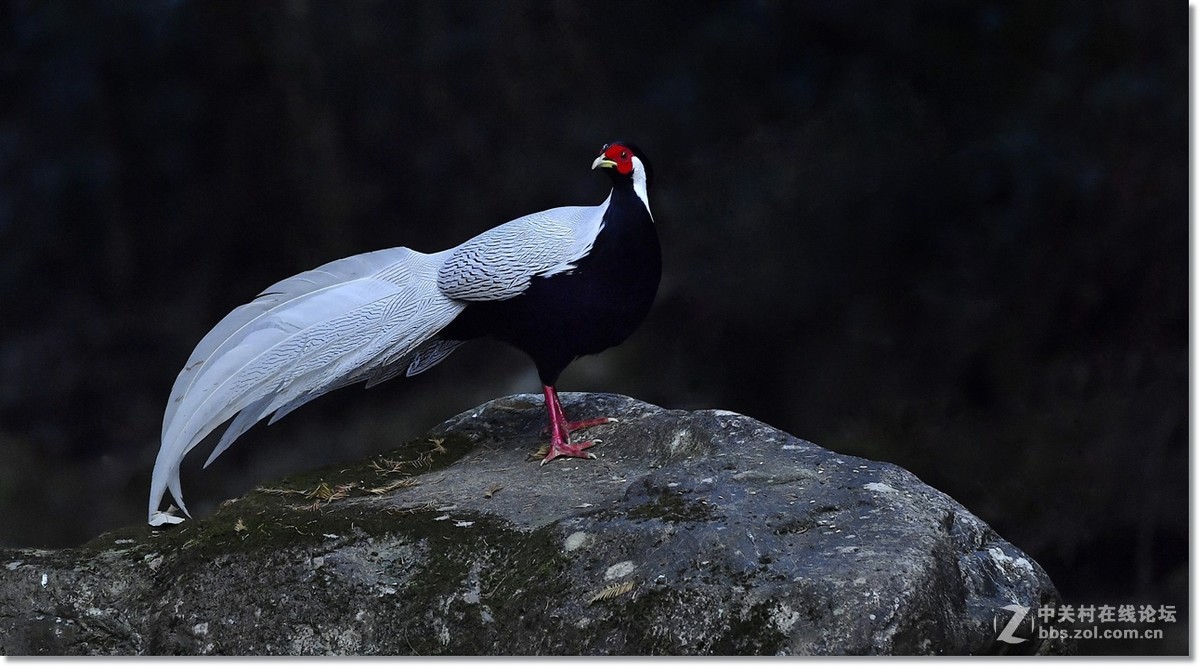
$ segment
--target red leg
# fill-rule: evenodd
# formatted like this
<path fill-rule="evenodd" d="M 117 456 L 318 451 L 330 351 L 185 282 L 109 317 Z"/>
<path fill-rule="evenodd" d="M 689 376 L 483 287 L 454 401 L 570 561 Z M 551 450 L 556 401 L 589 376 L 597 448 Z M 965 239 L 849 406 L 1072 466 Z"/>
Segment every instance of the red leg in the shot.
<path fill-rule="evenodd" d="M 561 456 L 585 458 L 595 458 L 594 454 L 584 451 L 596 444 L 590 441 L 576 444 L 570 443 L 570 432 L 576 430 L 610 422 L 608 418 L 595 419 L 578 422 L 568 422 L 563 413 L 555 388 L 551 386 L 544 386 L 543 390 L 548 414 L 550 441 L 550 451 L 542 461 L 543 464 Z"/>

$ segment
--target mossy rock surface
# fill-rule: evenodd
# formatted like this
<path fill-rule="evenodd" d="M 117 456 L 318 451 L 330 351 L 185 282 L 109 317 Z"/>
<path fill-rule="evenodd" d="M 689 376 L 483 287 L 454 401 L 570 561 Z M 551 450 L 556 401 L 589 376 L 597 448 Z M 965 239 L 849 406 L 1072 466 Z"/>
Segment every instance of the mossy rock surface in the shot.
<path fill-rule="evenodd" d="M 598 460 L 561 459 L 541 467 L 530 455 L 540 445 L 544 413 L 540 397 L 521 395 L 498 399 L 456 417 L 403 447 L 357 464 L 336 466 L 268 483 L 210 515 L 166 529 L 128 527 L 67 550 L 0 550 L 0 652 L 7 654 L 522 654 L 922 654 L 1065 653 L 1070 647 L 1056 641 L 998 642 L 997 622 L 1008 618 L 1000 608 L 1014 603 L 1033 608 L 1060 600 L 1043 569 L 956 502 L 893 465 L 836 454 L 742 415 L 721 411 L 671 411 L 612 394 L 562 394 L 570 417 L 616 416 L 620 422 L 591 429 Z"/>

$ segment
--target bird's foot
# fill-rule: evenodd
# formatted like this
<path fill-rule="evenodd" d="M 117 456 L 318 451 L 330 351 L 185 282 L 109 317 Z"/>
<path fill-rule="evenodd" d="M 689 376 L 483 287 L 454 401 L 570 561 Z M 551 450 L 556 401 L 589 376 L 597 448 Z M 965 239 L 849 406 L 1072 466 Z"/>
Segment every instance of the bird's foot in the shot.
<path fill-rule="evenodd" d="M 608 417 L 569 422 L 564 415 L 554 387 L 546 384 L 543 388 L 546 403 L 548 420 L 547 430 L 550 437 L 550 445 L 536 455 L 542 457 L 542 465 L 560 457 L 572 457 L 592 459 L 597 458 L 586 450 L 601 441 L 597 439 L 581 443 L 570 443 L 570 432 L 617 421 Z"/>
<path fill-rule="evenodd" d="M 552 441 L 545 456 L 541 462 L 541 466 L 559 457 L 573 457 L 591 459 L 596 459 L 595 455 L 586 450 L 601 441 L 593 440 L 580 443 L 558 442 Z"/>

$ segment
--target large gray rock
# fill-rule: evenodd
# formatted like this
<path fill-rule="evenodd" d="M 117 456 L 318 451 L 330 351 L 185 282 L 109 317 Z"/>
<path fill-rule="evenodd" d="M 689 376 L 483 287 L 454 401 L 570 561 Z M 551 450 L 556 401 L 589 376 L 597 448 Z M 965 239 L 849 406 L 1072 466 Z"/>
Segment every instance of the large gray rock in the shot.
<path fill-rule="evenodd" d="M 362 464 L 333 467 L 270 484 L 223 506 L 215 515 L 165 530 L 135 527 L 109 533 L 80 548 L 57 551 L 0 549 L 0 653 L 13 654 L 962 654 L 1066 651 L 1057 641 L 997 642 L 1009 604 L 1031 607 L 1059 602 L 1043 569 L 960 505 L 894 465 L 836 454 L 744 416 L 722 411 L 669 411 L 621 396 L 563 394 L 566 411 L 574 418 L 617 415 L 620 423 L 592 429 L 598 461 L 560 460 L 541 467 L 529 455 L 539 445 L 543 413 L 541 398 L 523 395 L 497 400 L 448 421 L 417 441 Z"/>

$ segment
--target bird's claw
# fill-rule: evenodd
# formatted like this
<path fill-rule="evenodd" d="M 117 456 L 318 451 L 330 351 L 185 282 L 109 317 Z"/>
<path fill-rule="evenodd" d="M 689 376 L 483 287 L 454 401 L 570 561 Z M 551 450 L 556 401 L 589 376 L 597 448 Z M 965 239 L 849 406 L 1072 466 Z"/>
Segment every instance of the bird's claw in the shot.
<path fill-rule="evenodd" d="M 541 462 L 541 466 L 559 457 L 570 457 L 590 459 L 597 459 L 593 453 L 584 451 L 600 442 L 599 439 L 576 444 L 564 442 L 552 442 L 548 452 Z"/>

